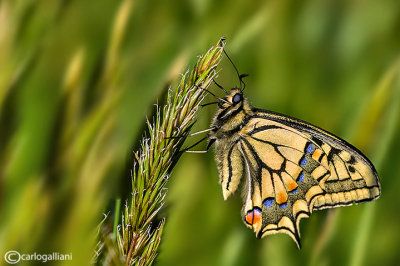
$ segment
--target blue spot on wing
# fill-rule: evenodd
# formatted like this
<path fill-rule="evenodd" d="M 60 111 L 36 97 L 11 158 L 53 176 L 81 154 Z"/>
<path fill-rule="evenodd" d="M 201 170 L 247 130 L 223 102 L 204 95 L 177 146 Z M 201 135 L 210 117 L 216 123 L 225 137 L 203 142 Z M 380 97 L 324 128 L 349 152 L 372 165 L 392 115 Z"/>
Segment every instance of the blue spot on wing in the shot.
<path fill-rule="evenodd" d="M 307 147 L 306 148 L 306 153 L 310 154 L 313 153 L 315 148 L 314 147 L 312 143 L 308 143 Z"/>
<path fill-rule="evenodd" d="M 298 192 L 298 189 L 297 188 L 291 191 L 289 191 L 289 193 L 294 194 Z"/>
<path fill-rule="evenodd" d="M 263 205 L 269 208 L 271 208 L 273 204 L 274 200 L 273 198 L 268 198 L 264 200 Z"/>
<path fill-rule="evenodd" d="M 304 180 L 304 175 L 303 171 L 299 174 L 298 181 L 299 182 L 303 182 Z"/>
<path fill-rule="evenodd" d="M 278 206 L 282 209 L 283 209 L 287 207 L 287 203 L 283 203 Z"/>
<path fill-rule="evenodd" d="M 307 163 L 307 158 L 306 157 L 302 157 L 302 159 L 300 161 L 300 166 L 305 166 Z"/>

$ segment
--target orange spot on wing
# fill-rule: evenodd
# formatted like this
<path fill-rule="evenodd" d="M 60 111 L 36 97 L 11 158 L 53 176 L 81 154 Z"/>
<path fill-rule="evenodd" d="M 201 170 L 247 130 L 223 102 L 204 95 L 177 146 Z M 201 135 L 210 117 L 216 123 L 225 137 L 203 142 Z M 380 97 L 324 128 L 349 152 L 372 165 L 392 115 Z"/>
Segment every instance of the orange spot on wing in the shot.
<path fill-rule="evenodd" d="M 286 202 L 287 200 L 287 195 L 286 193 L 281 191 L 282 192 L 279 192 L 277 196 L 276 201 L 279 205 Z"/>
<path fill-rule="evenodd" d="M 290 180 L 287 185 L 288 187 L 288 191 L 292 191 L 298 187 L 296 186 L 298 186 L 296 182 L 292 180 Z"/>
<path fill-rule="evenodd" d="M 312 155 L 312 158 L 317 161 L 318 161 L 318 160 L 322 154 L 322 150 L 318 149 L 316 149 Z"/>

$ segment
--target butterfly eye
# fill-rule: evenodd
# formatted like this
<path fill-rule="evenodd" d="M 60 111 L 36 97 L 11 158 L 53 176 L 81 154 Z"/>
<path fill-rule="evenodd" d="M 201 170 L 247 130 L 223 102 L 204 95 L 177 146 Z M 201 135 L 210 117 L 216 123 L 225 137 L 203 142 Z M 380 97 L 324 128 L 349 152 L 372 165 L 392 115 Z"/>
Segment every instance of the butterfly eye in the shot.
<path fill-rule="evenodd" d="M 238 93 L 234 95 L 232 99 L 233 103 L 234 104 L 238 104 L 241 100 L 242 102 L 242 95 L 239 93 Z"/>

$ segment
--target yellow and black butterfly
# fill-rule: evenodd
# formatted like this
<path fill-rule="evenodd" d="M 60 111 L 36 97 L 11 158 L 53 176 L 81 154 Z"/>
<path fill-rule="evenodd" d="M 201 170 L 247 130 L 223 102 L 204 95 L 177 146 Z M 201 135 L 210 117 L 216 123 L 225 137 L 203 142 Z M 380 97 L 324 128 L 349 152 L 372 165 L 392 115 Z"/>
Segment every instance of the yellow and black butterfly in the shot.
<path fill-rule="evenodd" d="M 309 217 L 313 210 L 337 207 L 374 200 L 380 196 L 380 186 L 377 173 L 372 163 L 359 150 L 340 138 L 318 127 L 294 118 L 274 112 L 252 107 L 243 95 L 244 83 L 242 79 L 245 75 L 240 75 L 235 66 L 240 82 L 240 88 L 232 88 L 225 97 L 219 99 L 217 111 L 211 125 L 208 148 L 215 143 L 215 157 L 219 173 L 224 200 L 237 190 L 240 182 L 244 182 L 244 205 L 242 211 L 242 217 L 246 225 L 253 229 L 258 238 L 280 232 L 288 234 L 300 248 L 299 222 L 301 218 Z"/>

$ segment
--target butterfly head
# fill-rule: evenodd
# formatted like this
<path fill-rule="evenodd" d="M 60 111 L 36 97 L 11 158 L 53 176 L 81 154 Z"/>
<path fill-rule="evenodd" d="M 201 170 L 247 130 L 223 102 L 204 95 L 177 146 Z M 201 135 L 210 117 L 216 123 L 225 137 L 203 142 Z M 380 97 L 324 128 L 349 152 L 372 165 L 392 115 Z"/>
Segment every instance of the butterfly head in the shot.
<path fill-rule="evenodd" d="M 218 109 L 215 115 L 213 122 L 213 127 L 220 129 L 223 131 L 228 131 L 238 126 L 245 117 L 251 113 L 251 108 L 247 100 L 244 96 L 240 88 L 232 88 L 225 97 L 221 98 L 218 104 Z"/>
<path fill-rule="evenodd" d="M 217 115 L 219 119 L 224 119 L 228 117 L 236 114 L 242 111 L 246 111 L 251 109 L 246 98 L 244 96 L 240 88 L 232 88 L 225 97 L 221 98 L 218 104 L 218 106 Z"/>
<path fill-rule="evenodd" d="M 237 106 L 239 106 L 243 103 L 244 99 L 243 94 L 241 90 L 237 88 L 232 88 L 231 90 L 225 97 L 221 98 L 218 105 L 219 109 L 225 109 Z"/>

